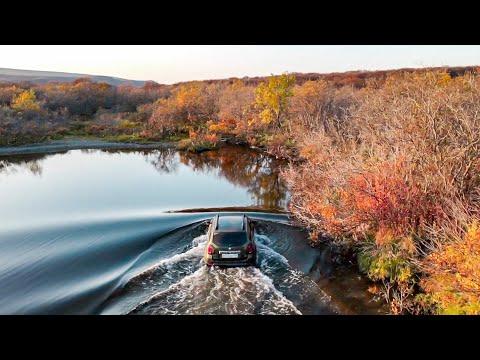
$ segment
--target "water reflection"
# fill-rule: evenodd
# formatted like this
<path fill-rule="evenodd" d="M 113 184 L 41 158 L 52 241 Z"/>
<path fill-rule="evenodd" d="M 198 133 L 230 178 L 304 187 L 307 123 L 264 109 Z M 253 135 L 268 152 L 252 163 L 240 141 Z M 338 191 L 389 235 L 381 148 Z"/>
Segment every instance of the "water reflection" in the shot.
<path fill-rule="evenodd" d="M 0 173 L 7 174 L 14 174 L 25 170 L 36 176 L 41 176 L 43 172 L 42 161 L 49 155 L 45 154 L 29 154 L 27 155 L 19 155 L 9 156 L 5 158 L 0 158 Z"/>
<path fill-rule="evenodd" d="M 176 173 L 178 169 L 179 162 L 177 156 L 177 151 L 173 149 L 167 149 L 157 152 L 144 152 L 144 155 L 149 163 L 160 173 Z"/>
<path fill-rule="evenodd" d="M 243 187 L 258 201 L 257 206 L 267 209 L 282 208 L 286 208 L 287 196 L 287 189 L 284 183 L 280 181 L 279 174 L 279 169 L 284 163 L 274 159 L 265 154 L 255 150 L 232 147 L 228 147 L 216 151 L 206 152 L 198 155 L 186 152 L 180 153 L 180 159 L 181 163 L 190 167 L 196 171 L 208 171 L 219 170 L 219 175 L 235 185 Z"/>
<path fill-rule="evenodd" d="M 158 173 L 171 175 L 186 176 L 178 173 L 179 168 L 183 165 L 195 172 L 223 179 L 234 185 L 245 189 L 254 201 L 256 206 L 265 209 L 285 209 L 288 201 L 288 192 L 286 187 L 279 177 L 279 169 L 284 163 L 256 150 L 234 146 L 228 146 L 217 151 L 213 151 L 197 154 L 186 152 L 180 152 L 174 149 L 144 150 L 95 150 L 83 149 L 79 151 L 83 154 L 88 155 L 101 153 L 116 154 L 133 154 L 142 156 L 148 164 L 154 167 Z M 43 173 L 42 163 L 46 159 L 56 154 L 29 154 L 0 157 L 0 175 L 11 175 L 25 170 L 36 176 L 41 177 Z"/>
<path fill-rule="evenodd" d="M 196 172 L 215 174 L 233 184 L 247 189 L 252 198 L 257 200 L 256 206 L 266 209 L 273 209 L 286 208 L 288 197 L 288 192 L 284 183 L 280 181 L 279 170 L 285 163 L 257 150 L 236 146 L 227 146 L 217 151 L 209 151 L 199 154 L 172 149 L 152 150 L 143 151 L 133 150 L 127 151 L 143 155 L 148 163 L 152 165 L 158 172 L 166 174 L 175 174 L 178 170 L 180 164 L 187 166 Z M 109 153 L 126 153 L 126 150 L 110 150 L 103 150 Z"/>

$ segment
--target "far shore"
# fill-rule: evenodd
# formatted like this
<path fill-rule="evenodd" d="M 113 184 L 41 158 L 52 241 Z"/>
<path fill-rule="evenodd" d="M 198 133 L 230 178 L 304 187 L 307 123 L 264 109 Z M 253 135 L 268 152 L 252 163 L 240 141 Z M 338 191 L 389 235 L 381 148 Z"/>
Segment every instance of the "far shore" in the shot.
<path fill-rule="evenodd" d="M 98 139 L 72 138 L 65 138 L 60 140 L 55 140 L 39 143 L 28 144 L 16 146 L 0 147 L 0 156 L 32 154 L 41 153 L 52 153 L 72 150 L 87 149 L 160 149 L 175 148 L 177 143 L 172 141 L 166 142 L 138 143 L 132 142 L 115 142 Z"/>

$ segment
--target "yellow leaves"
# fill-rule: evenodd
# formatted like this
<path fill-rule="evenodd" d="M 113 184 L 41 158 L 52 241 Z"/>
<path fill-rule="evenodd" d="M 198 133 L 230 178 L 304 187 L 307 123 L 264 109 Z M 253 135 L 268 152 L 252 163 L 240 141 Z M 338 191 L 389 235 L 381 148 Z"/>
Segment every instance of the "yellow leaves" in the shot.
<path fill-rule="evenodd" d="M 268 124 L 275 120 L 275 112 L 270 109 L 264 109 L 259 115 L 263 123 Z"/>
<path fill-rule="evenodd" d="M 428 255 L 424 261 L 424 265 L 429 276 L 421 282 L 421 286 L 433 300 L 437 307 L 440 313 L 461 314 L 478 314 L 480 309 L 480 229 L 478 224 L 478 220 L 474 220 L 467 228 L 463 241 L 459 243 L 454 242 Z"/>
<path fill-rule="evenodd" d="M 450 75 L 448 73 L 444 73 L 443 75 L 442 73 L 437 81 L 438 85 L 442 86 L 446 86 L 450 83 L 451 79 Z"/>
<path fill-rule="evenodd" d="M 124 128 L 130 129 L 134 129 L 135 128 L 140 126 L 135 122 L 134 122 L 127 120 L 123 120 L 119 125 L 119 127 Z"/>
<path fill-rule="evenodd" d="M 398 283 L 407 283 L 411 281 L 413 274 L 412 270 L 410 266 L 402 266 L 404 267 L 400 267 L 399 272 L 396 279 Z"/>
<path fill-rule="evenodd" d="M 23 92 L 13 98 L 11 106 L 13 109 L 20 110 L 25 110 L 36 111 L 40 110 L 40 103 L 36 100 L 36 96 L 34 91 L 35 90 L 32 89 L 24 91 Z"/>
<path fill-rule="evenodd" d="M 212 120 L 206 122 L 206 126 L 208 130 L 209 131 L 215 133 L 231 134 L 235 134 L 236 133 L 237 123 L 235 119 L 225 119 L 216 123 Z"/>
<path fill-rule="evenodd" d="M 219 123 L 216 123 L 212 120 L 210 120 L 205 123 L 207 124 L 205 124 L 208 130 L 209 131 L 213 132 L 217 132 L 220 131 L 221 127 Z"/>
<path fill-rule="evenodd" d="M 262 82 L 255 91 L 256 101 L 252 104 L 256 108 L 263 109 L 259 115 L 263 122 L 267 124 L 272 123 L 273 121 L 277 122 L 276 126 L 281 127 L 283 118 L 288 110 L 290 98 L 293 96 L 293 92 L 292 88 L 295 82 L 295 77 L 287 74 L 283 74 L 279 76 L 271 76 L 267 82 Z"/>
<path fill-rule="evenodd" d="M 177 105 L 181 107 L 189 106 L 199 101 L 202 94 L 202 88 L 201 83 L 195 82 L 190 84 L 181 86 L 175 93 L 175 97 Z"/>
<path fill-rule="evenodd" d="M 216 132 L 220 131 L 221 128 L 219 124 L 212 124 L 208 126 L 208 129 L 211 131 Z"/>
<path fill-rule="evenodd" d="M 478 221 L 474 221 L 467 229 L 467 231 L 465 235 L 465 241 L 468 246 L 470 246 L 478 251 L 480 250 L 480 228 L 479 223 Z"/>
<path fill-rule="evenodd" d="M 318 97 L 327 87 L 327 83 L 323 80 L 319 80 L 317 81 L 309 81 L 305 82 L 302 86 L 296 86 L 294 90 L 294 94 L 295 98 L 309 98 Z"/>
<path fill-rule="evenodd" d="M 238 79 L 234 80 L 231 87 L 232 87 L 232 90 L 236 91 L 240 90 L 245 87 L 244 82 L 241 80 Z"/>
<path fill-rule="evenodd" d="M 414 271 L 411 264 L 407 259 L 402 251 L 396 246 L 391 246 L 380 248 L 381 249 L 371 248 L 365 249 L 363 253 L 359 254 L 359 265 L 361 270 L 367 274 L 369 278 L 375 281 L 381 280 L 383 281 L 387 281 L 393 285 L 405 285 L 414 283 Z"/>

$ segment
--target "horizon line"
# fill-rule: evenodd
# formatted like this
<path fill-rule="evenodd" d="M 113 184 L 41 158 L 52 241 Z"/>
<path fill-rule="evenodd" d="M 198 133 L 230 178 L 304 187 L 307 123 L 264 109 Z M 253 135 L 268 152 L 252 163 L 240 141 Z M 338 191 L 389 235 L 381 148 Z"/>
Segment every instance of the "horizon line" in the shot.
<path fill-rule="evenodd" d="M 298 71 L 287 71 L 287 70 L 277 74 L 273 73 L 266 75 L 257 75 L 253 76 L 245 75 L 241 77 L 237 76 L 232 76 L 220 78 L 200 78 L 169 83 L 167 82 L 160 82 L 150 79 L 134 79 L 121 76 L 101 74 L 92 74 L 53 70 L 43 70 L 16 68 L 0 67 L 0 69 L 22 71 L 26 71 L 61 74 L 80 75 L 80 77 L 107 77 L 129 81 L 155 82 L 160 85 L 173 85 L 190 82 L 201 81 L 218 81 L 232 79 L 248 79 L 261 78 L 284 74 L 316 74 L 321 75 L 342 74 L 354 72 L 363 72 L 394 71 L 413 69 L 436 69 L 458 67 L 480 67 L 479 63 L 470 65 L 452 65 L 430 66 L 425 65 L 416 67 L 381 68 L 369 69 L 360 69 L 329 72 L 307 71 L 300 72 Z"/>

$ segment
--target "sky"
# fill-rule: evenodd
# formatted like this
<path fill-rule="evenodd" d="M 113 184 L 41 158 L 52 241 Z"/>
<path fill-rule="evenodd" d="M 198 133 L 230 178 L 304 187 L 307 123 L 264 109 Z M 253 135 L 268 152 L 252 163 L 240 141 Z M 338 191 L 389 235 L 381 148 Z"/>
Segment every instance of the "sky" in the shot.
<path fill-rule="evenodd" d="M 70 72 L 95 75 L 113 76 L 136 80 L 152 80 L 166 84 L 190 80 L 199 80 L 251 76 L 263 76 L 288 72 L 313 72 L 324 73 L 354 70 L 371 70 L 394 69 L 407 67 L 454 66 L 480 65 L 480 46 L 475 45 L 281 45 L 0 45 L 0 67 L 19 69 Z"/>

